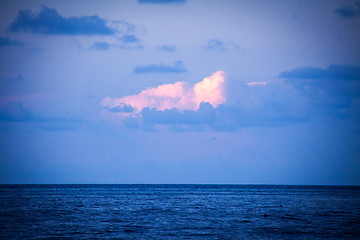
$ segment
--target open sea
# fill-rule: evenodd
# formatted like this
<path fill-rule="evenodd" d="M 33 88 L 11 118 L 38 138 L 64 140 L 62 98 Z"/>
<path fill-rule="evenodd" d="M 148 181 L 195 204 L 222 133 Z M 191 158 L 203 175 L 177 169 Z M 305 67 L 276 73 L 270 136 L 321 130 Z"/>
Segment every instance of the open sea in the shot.
<path fill-rule="evenodd" d="M 298 186 L 276 185 L 113 185 L 0 185 L 0 239 L 167 239 L 360 239 L 360 186 Z"/>

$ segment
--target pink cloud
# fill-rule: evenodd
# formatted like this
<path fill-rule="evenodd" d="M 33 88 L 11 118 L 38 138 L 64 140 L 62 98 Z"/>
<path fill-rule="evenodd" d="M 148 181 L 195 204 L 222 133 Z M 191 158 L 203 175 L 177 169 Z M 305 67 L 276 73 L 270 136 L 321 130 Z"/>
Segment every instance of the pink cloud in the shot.
<path fill-rule="evenodd" d="M 101 105 L 108 108 L 130 106 L 134 109 L 134 113 L 139 113 L 144 108 L 156 109 L 156 110 L 161 111 L 175 108 L 181 110 L 198 110 L 201 102 L 205 102 L 210 103 L 214 108 L 226 101 L 224 90 L 225 78 L 225 73 L 222 71 L 218 71 L 212 75 L 193 85 L 186 82 L 176 82 L 172 84 L 164 84 L 157 87 L 144 90 L 139 93 L 139 94 L 127 96 L 120 98 L 115 98 L 107 97 L 102 100 Z"/>
<path fill-rule="evenodd" d="M 267 84 L 267 82 L 250 82 L 246 83 L 246 84 L 251 87 L 252 86 L 263 86 Z"/>

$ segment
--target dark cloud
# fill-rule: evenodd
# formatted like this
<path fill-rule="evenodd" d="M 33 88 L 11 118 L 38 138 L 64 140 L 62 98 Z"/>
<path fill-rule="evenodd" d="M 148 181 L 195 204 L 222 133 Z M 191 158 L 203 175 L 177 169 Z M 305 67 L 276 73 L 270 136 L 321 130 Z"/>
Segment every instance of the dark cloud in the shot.
<path fill-rule="evenodd" d="M 138 3 L 141 4 L 182 4 L 186 3 L 186 0 L 138 0 Z"/>
<path fill-rule="evenodd" d="M 157 50 L 167 52 L 175 52 L 176 50 L 176 46 L 174 45 L 164 45 L 162 46 L 157 48 Z"/>
<path fill-rule="evenodd" d="M 350 6 L 350 5 L 339 8 L 334 11 L 337 15 L 343 18 L 352 18 L 358 16 L 360 13 L 360 4 L 356 5 L 358 6 Z"/>
<path fill-rule="evenodd" d="M 254 86 L 242 85 L 238 87 L 234 86 L 230 86 L 229 93 L 230 94 L 239 96 L 236 100 L 231 103 L 221 105 L 216 109 L 218 118 L 218 122 L 217 129 L 234 130 L 246 127 L 260 127 L 283 126 L 308 121 L 312 116 L 311 108 L 309 109 L 304 97 L 296 93 L 292 88 L 276 84 L 267 83 L 266 85 L 256 85 Z"/>
<path fill-rule="evenodd" d="M 42 6 L 42 10 L 38 13 L 34 13 L 30 10 L 19 11 L 18 15 L 14 22 L 10 26 L 10 31 L 16 32 L 21 30 L 38 34 L 61 35 L 112 35 L 115 33 L 114 29 L 107 26 L 107 21 L 95 15 L 91 16 L 71 17 L 66 18 L 62 16 L 54 9 L 49 8 L 45 6 Z"/>
<path fill-rule="evenodd" d="M 1 109 L 0 110 L 0 121 L 5 121 L 22 122 L 26 122 L 30 121 L 34 118 L 33 117 L 31 113 L 28 109 L 24 108 L 23 104 L 20 102 L 9 102 Z"/>
<path fill-rule="evenodd" d="M 293 70 L 280 73 L 279 77 L 281 78 L 292 79 L 319 79 L 323 78 L 336 79 L 360 79 L 360 68 L 359 66 L 347 65 L 330 65 L 329 67 L 325 69 L 312 67 L 298 68 Z"/>
<path fill-rule="evenodd" d="M 24 45 L 23 43 L 17 40 L 13 40 L 9 38 L 5 37 L 0 37 L 0 47 L 11 46 L 19 46 Z"/>
<path fill-rule="evenodd" d="M 129 35 L 125 35 L 118 39 L 121 41 L 125 43 L 136 43 L 141 41 L 134 35 L 133 34 Z"/>
<path fill-rule="evenodd" d="M 95 42 L 90 48 L 90 49 L 95 50 L 108 50 L 110 49 L 110 45 L 106 42 Z"/>
<path fill-rule="evenodd" d="M 122 42 L 122 43 L 120 47 L 122 49 L 128 50 L 131 49 L 144 49 L 144 47 L 141 43 L 141 40 L 138 38 L 133 34 L 127 34 L 129 35 L 125 35 L 118 39 Z"/>
<path fill-rule="evenodd" d="M 131 128 L 141 129 L 147 131 L 154 131 L 156 128 L 156 126 L 164 126 L 170 130 L 174 132 L 195 131 L 203 131 L 211 128 L 216 125 L 217 119 L 215 109 L 208 103 L 201 103 L 199 108 L 197 111 L 187 110 L 182 111 L 175 108 L 171 109 L 167 109 L 163 111 L 159 111 L 155 109 L 144 108 L 141 112 L 141 117 L 129 117 L 125 119 L 124 123 L 126 127 Z"/>
<path fill-rule="evenodd" d="M 67 114 L 63 116 L 53 116 L 37 114 L 32 113 L 31 111 L 23 106 L 22 102 L 8 102 L 4 107 L 0 109 L 0 121 L 13 122 L 27 122 L 31 123 L 34 128 L 51 131 L 71 131 L 75 130 L 79 128 L 79 124 L 84 122 L 78 117 Z"/>
<path fill-rule="evenodd" d="M 153 64 L 142 66 L 136 66 L 133 71 L 133 72 L 138 74 L 147 73 L 181 73 L 186 72 L 186 70 L 184 66 L 182 61 L 175 61 L 173 64 L 173 66 L 160 64 Z"/>
<path fill-rule="evenodd" d="M 325 115 L 335 117 L 337 116 L 343 118 L 357 116 L 356 112 L 360 112 L 359 106 L 355 104 L 360 100 L 360 67 L 351 65 L 330 65 L 329 67 L 324 69 L 311 67 L 294 69 L 288 72 L 283 72 L 278 76 L 287 80 L 285 82 L 291 85 L 301 94 L 307 97 L 310 106 L 314 107 L 315 114 L 320 115 Z"/>
<path fill-rule="evenodd" d="M 126 113 L 133 112 L 134 108 L 129 105 L 126 105 L 125 103 L 125 105 L 113 107 L 114 108 L 109 108 L 108 111 L 113 112 L 121 112 Z"/>
<path fill-rule="evenodd" d="M 203 48 L 207 50 L 216 51 L 227 51 L 227 49 L 225 43 L 223 41 L 216 39 L 209 39 L 205 45 L 203 45 Z"/>
<path fill-rule="evenodd" d="M 147 123 L 156 124 L 184 124 L 188 125 L 197 124 L 210 124 L 215 121 L 216 116 L 213 107 L 208 103 L 201 103 L 200 108 L 196 111 L 188 110 L 180 111 L 177 109 L 167 109 L 163 111 L 158 111 L 154 109 L 144 108 L 141 113 L 143 121 Z"/>
<path fill-rule="evenodd" d="M 304 68 L 299 68 L 289 71 L 287 71 L 280 73 L 279 78 L 296 79 L 309 79 L 320 78 L 324 76 L 325 74 L 325 70 L 313 67 L 306 67 Z"/>

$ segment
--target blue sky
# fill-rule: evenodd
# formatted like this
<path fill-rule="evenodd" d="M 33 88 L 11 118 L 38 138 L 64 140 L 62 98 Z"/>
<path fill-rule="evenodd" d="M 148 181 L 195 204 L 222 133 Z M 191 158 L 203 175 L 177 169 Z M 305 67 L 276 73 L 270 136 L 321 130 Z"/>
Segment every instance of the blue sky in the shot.
<path fill-rule="evenodd" d="M 96 1 L 35 1 L 0 1 L 0 137 L 0 183 L 179 183 L 298 184 L 360 184 L 360 23 L 360 1 L 229 1 L 162 0 Z"/>

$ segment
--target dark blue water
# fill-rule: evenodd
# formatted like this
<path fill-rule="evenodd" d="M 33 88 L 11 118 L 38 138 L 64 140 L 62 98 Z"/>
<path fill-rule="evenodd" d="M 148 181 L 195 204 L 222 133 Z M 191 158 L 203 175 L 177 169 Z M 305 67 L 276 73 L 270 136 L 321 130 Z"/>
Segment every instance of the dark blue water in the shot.
<path fill-rule="evenodd" d="M 360 187 L 297 186 L 237 185 L 0 185 L 0 239 L 46 239 L 50 238 L 69 239 L 188 239 L 268 239 L 360 239 Z"/>

